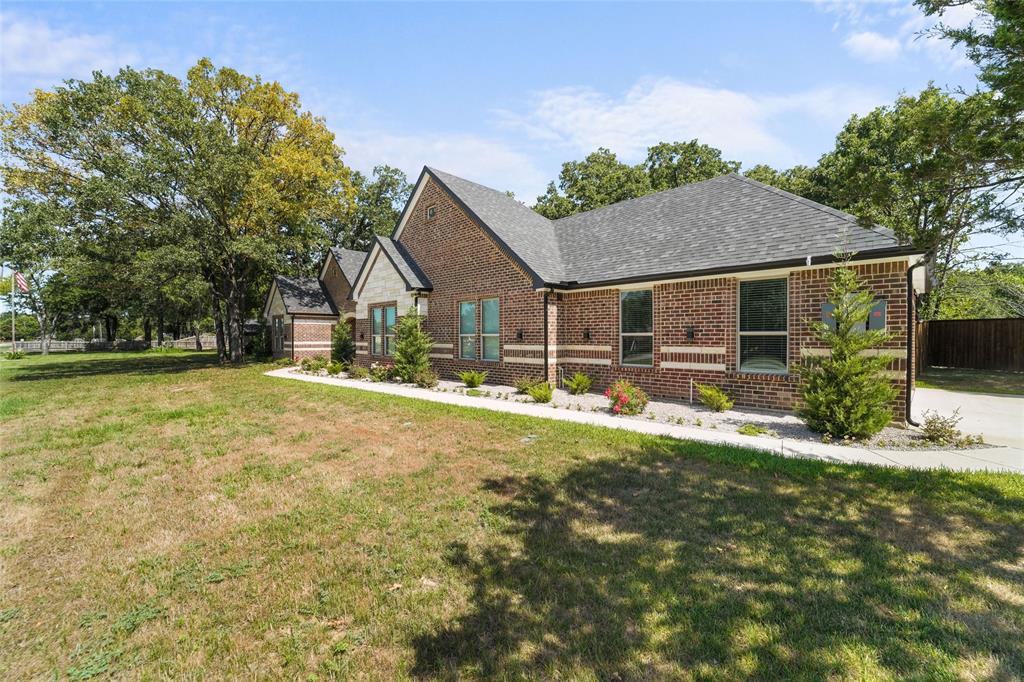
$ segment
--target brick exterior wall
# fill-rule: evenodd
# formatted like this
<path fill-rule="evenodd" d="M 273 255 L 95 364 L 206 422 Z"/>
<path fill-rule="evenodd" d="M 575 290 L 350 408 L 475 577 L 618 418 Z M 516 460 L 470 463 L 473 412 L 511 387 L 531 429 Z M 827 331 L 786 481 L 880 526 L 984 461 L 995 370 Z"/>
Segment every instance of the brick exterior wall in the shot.
<path fill-rule="evenodd" d="M 400 241 L 433 284 L 433 291 L 426 298 L 427 315 L 424 327 L 436 343 L 431 363 L 442 378 L 453 378 L 457 372 L 468 369 L 486 370 L 490 381 L 508 383 L 523 376 L 540 376 L 543 370 L 543 294 L 534 290 L 531 278 L 483 232 L 481 228 L 458 207 L 441 187 L 428 180 L 416 205 L 412 207 Z M 459 358 L 459 303 L 465 301 L 477 301 L 476 324 L 479 333 L 481 308 L 478 302 L 488 298 L 499 298 L 501 362 L 480 360 L 480 347 L 474 360 Z M 382 302 L 360 293 L 356 322 L 357 362 L 365 366 L 375 362 L 391 363 L 389 357 L 369 355 L 370 320 L 366 307 Z M 380 257 L 373 268 L 391 268 L 386 258 Z M 435 216 L 428 220 L 425 215 L 428 205 L 436 208 Z M 409 307 L 399 302 L 397 313 L 401 317 Z"/>
<path fill-rule="evenodd" d="M 355 313 L 356 307 L 355 301 L 348 300 L 351 287 L 333 256 L 328 256 L 326 270 L 323 274 L 322 281 L 343 319 L 347 313 Z"/>
<path fill-rule="evenodd" d="M 740 406 L 790 410 L 799 398 L 799 380 L 793 372 L 802 354 L 817 346 L 805 321 L 819 319 L 832 267 L 814 267 L 777 275 L 787 280 L 790 375 L 738 372 L 738 277 L 722 277 L 652 285 L 654 312 L 654 367 L 630 367 L 619 364 L 619 289 L 549 293 L 548 302 L 549 381 L 580 370 L 594 378 L 597 391 L 619 378 L 627 378 L 655 396 L 688 400 L 691 381 L 712 384 L 729 392 Z M 431 361 L 441 378 L 453 378 L 456 372 L 466 369 L 486 369 L 489 382 L 509 384 L 524 376 L 544 376 L 544 294 L 534 290 L 531 278 L 429 178 L 416 205 L 412 206 L 400 240 L 432 283 L 425 327 L 436 343 Z M 892 410 L 902 419 L 905 385 L 907 316 L 905 275 L 908 262 L 902 261 L 855 265 L 862 282 L 887 302 L 887 330 L 894 336 L 885 346 L 894 356 L 889 368 L 900 395 Z M 500 363 L 479 359 L 459 359 L 459 302 L 477 301 L 477 327 L 480 331 L 481 300 L 495 297 L 500 300 Z M 359 293 L 356 322 L 357 364 L 390 363 L 389 357 L 369 355 L 370 325 L 367 307 L 395 300 L 372 300 Z M 409 308 L 399 300 L 397 313 L 400 317 Z M 392 266 L 383 256 L 373 268 Z M 434 218 L 426 219 L 426 207 L 435 207 Z"/>
<path fill-rule="evenodd" d="M 290 328 L 287 333 L 286 349 L 290 347 L 292 351 L 292 358 L 298 360 L 320 356 L 330 359 L 331 334 L 334 326 L 338 323 L 337 319 L 318 317 L 308 317 L 294 316 L 292 325 L 286 325 L 286 329 Z"/>

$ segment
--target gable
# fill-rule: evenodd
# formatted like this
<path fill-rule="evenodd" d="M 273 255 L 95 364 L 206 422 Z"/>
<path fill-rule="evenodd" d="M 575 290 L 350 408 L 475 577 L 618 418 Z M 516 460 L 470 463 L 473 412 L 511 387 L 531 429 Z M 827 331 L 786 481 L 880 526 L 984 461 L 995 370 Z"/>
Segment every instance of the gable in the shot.
<path fill-rule="evenodd" d="M 339 264 L 333 254 L 329 252 L 324 265 L 321 271 L 320 278 L 332 299 L 336 308 L 343 309 L 348 300 L 351 289 L 349 282 Z"/>
<path fill-rule="evenodd" d="M 400 315 L 414 303 L 415 292 L 410 291 L 402 275 L 383 251 L 378 243 L 371 250 L 358 280 L 357 287 L 353 294 L 356 304 L 355 314 L 357 319 L 368 318 L 368 306 L 378 303 L 396 302 Z"/>
<path fill-rule="evenodd" d="M 396 231 L 396 240 L 412 257 L 435 287 L 451 282 L 453 278 L 477 278 L 481 283 L 494 278 L 507 271 L 520 283 L 531 288 L 537 286 L 540 281 L 505 245 L 495 241 L 492 233 L 475 218 L 467 213 L 464 207 L 454 199 L 444 185 L 428 174 L 421 177 L 420 183 L 404 213 L 400 231 Z M 433 217 L 426 216 L 429 208 L 435 209 Z"/>
<path fill-rule="evenodd" d="M 274 316 L 283 315 L 287 315 L 285 305 L 279 289 L 275 280 L 272 284 L 268 294 L 267 300 L 264 307 L 263 314 L 264 320 L 270 321 Z"/>

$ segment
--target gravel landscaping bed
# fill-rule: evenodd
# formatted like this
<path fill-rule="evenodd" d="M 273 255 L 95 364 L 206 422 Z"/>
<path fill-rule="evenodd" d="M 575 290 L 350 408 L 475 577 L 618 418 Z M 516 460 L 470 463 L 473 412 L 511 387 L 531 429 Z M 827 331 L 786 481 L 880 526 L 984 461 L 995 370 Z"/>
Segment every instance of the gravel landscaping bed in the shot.
<path fill-rule="evenodd" d="M 692 405 L 685 401 L 652 398 L 643 414 L 634 416 L 619 415 L 615 418 L 659 422 L 726 432 L 733 432 L 775 440 L 779 439 L 812 442 L 823 442 L 822 435 L 812 431 L 795 415 L 783 412 L 742 408 L 716 412 L 695 401 Z M 938 445 L 928 441 L 915 429 L 888 426 L 869 441 L 855 441 L 858 446 L 879 449 L 955 449 L 948 445 Z M 486 384 L 474 389 L 467 388 L 461 381 L 441 380 L 433 389 L 418 389 L 427 392 L 455 393 L 494 400 L 527 403 L 541 405 L 512 386 Z M 544 406 L 552 409 L 610 413 L 608 398 L 598 393 L 573 395 L 562 389 L 554 389 L 552 402 Z M 310 372 L 294 369 L 295 373 L 328 376 L 326 371 Z M 971 449 L 988 446 L 980 443 L 959 449 Z M 341 373 L 334 378 L 348 379 L 347 374 Z M 845 442 L 840 440 L 830 442 L 841 445 Z M 372 381 L 369 379 L 350 379 L 354 381 Z"/>

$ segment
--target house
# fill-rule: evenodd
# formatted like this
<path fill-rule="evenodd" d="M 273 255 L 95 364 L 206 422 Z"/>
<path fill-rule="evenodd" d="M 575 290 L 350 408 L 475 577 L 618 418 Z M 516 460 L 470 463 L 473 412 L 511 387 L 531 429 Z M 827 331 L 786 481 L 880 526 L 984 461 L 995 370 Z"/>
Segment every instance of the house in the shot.
<path fill-rule="evenodd" d="M 355 303 L 350 296 L 352 285 L 366 256 L 364 252 L 335 247 L 329 250 L 317 278 L 275 276 L 264 307 L 263 316 L 270 328 L 271 347 L 275 358 L 287 357 L 296 360 L 318 356 L 330 357 L 332 331 L 338 323 L 347 323 L 354 329 Z"/>
<path fill-rule="evenodd" d="M 490 382 L 510 383 L 525 375 L 553 380 L 578 371 L 591 375 L 598 389 L 621 377 L 657 396 L 688 398 L 692 381 L 713 384 L 731 393 L 739 405 L 780 409 L 793 408 L 800 382 L 794 371 L 802 356 L 826 352 L 813 337 L 807 322 L 828 318 L 827 285 L 839 251 L 854 254 L 850 262 L 878 299 L 870 324 L 885 328 L 893 335 L 882 351 L 890 359 L 889 372 L 905 401 L 908 377 L 908 273 L 922 253 L 900 243 L 885 227 L 862 228 L 853 216 L 732 173 L 553 221 L 548 220 L 504 193 L 434 169 L 425 167 L 391 237 L 377 237 L 352 281 L 348 304 L 353 304 L 358 365 L 390 361 L 395 320 L 413 307 L 425 316 L 425 328 L 435 341 L 431 357 L 435 370 L 446 378 L 463 369 L 487 370 Z M 327 310 L 331 302 L 316 298 L 317 310 Z"/>

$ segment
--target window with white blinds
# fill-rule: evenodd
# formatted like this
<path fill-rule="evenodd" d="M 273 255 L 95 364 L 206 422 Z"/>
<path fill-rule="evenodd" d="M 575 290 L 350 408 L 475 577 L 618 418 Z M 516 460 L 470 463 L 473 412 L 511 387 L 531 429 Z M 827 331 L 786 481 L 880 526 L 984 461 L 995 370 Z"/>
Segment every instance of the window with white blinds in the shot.
<path fill-rule="evenodd" d="M 782 373 L 787 372 L 788 320 L 788 286 L 786 278 L 785 279 L 740 281 L 739 296 L 739 371 Z"/>
<path fill-rule="evenodd" d="M 620 344 L 621 354 L 620 361 L 622 365 L 653 366 L 653 290 L 628 291 L 620 293 Z"/>

